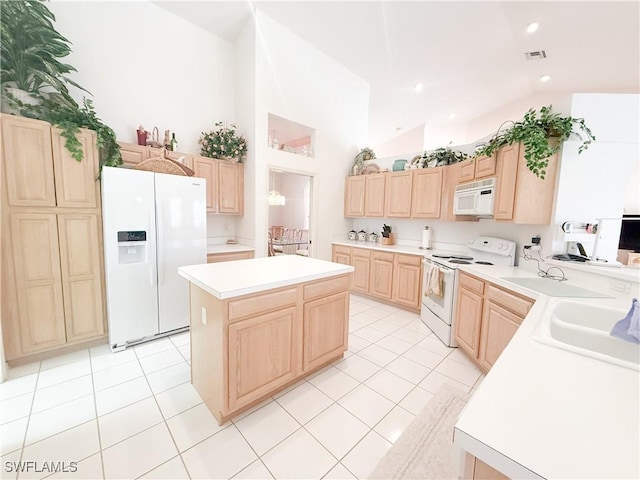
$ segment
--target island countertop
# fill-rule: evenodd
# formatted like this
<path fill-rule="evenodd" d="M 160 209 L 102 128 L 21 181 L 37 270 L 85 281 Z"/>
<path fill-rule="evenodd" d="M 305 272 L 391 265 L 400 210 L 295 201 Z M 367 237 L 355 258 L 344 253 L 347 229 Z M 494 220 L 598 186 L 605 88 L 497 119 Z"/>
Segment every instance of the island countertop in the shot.
<path fill-rule="evenodd" d="M 276 288 L 354 272 L 354 267 L 313 258 L 294 255 L 278 255 L 278 256 L 258 258 L 219 263 L 185 266 L 178 269 L 179 274 L 218 299 L 226 299 Z"/>

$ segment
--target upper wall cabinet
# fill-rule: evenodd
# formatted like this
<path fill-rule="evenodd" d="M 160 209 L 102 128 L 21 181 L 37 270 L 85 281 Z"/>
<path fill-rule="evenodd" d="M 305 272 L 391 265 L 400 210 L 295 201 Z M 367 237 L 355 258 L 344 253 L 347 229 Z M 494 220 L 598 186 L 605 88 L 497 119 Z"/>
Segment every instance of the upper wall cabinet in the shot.
<path fill-rule="evenodd" d="M 98 176 L 96 138 L 95 132 L 82 129 L 77 136 L 83 152 L 83 161 L 76 161 L 64 146 L 65 141 L 59 129 L 51 127 L 50 123 L 9 115 L 2 115 L 3 156 L 5 163 L 5 174 L 13 180 L 7 183 L 8 202 L 10 206 L 38 207 L 57 207 L 94 208 L 99 205 L 99 194 L 96 187 Z"/>
<path fill-rule="evenodd" d="M 460 167 L 459 183 L 464 183 L 472 181 L 476 179 L 480 179 L 492 176 L 496 174 L 496 153 L 492 154 L 494 155 L 478 157 L 474 159 L 470 159 L 460 163 Z"/>
<path fill-rule="evenodd" d="M 436 219 L 440 217 L 442 188 L 443 180 L 443 172 L 446 167 L 434 167 L 436 168 L 419 169 L 414 171 L 413 176 L 413 188 L 412 207 L 411 218 L 431 218 Z"/>
<path fill-rule="evenodd" d="M 385 210 L 385 197 L 386 175 L 385 173 L 347 177 L 345 181 L 345 208 L 344 213 L 345 217 L 380 217 L 384 216 Z"/>
<path fill-rule="evenodd" d="M 196 176 L 205 179 L 207 183 L 207 213 L 216 214 L 239 215 L 243 215 L 244 211 L 244 165 L 241 163 L 235 163 L 223 160 L 212 159 L 206 157 L 194 156 L 191 160 L 191 164 Z"/>
<path fill-rule="evenodd" d="M 557 154 L 552 155 L 549 160 L 544 179 L 539 178 L 527 168 L 524 156 L 524 147 L 521 143 L 503 146 L 497 153 L 497 177 L 496 197 L 494 207 L 494 218 L 499 221 L 504 221 L 513 223 L 547 225 L 551 222 L 551 217 L 555 193 L 558 158 Z"/>
<path fill-rule="evenodd" d="M 412 186 L 413 180 L 411 171 L 401 171 L 388 174 L 386 182 L 385 205 L 385 216 L 390 217 L 405 218 L 410 217 L 411 213 L 412 193 Z"/>

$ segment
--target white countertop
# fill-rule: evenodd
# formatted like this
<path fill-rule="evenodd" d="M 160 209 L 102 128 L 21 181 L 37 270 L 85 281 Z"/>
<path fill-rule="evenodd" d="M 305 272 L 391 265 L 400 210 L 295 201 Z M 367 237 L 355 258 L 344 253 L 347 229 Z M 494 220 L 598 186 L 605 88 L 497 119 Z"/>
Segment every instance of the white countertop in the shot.
<path fill-rule="evenodd" d="M 207 254 L 229 253 L 240 252 L 254 251 L 254 247 L 249 246 L 240 244 L 228 244 L 211 244 L 207 245 Z"/>
<path fill-rule="evenodd" d="M 345 240 L 341 241 L 333 241 L 332 244 L 352 247 L 369 249 L 389 252 L 392 253 L 397 253 L 415 255 L 424 256 L 425 252 L 429 252 L 431 250 L 424 250 L 419 248 L 419 246 L 403 245 L 383 245 L 379 243 L 364 242 Z"/>
<path fill-rule="evenodd" d="M 179 274 L 215 297 L 221 299 L 230 298 L 295 284 L 353 272 L 354 268 L 350 266 L 297 255 L 280 255 L 277 256 L 208 264 L 185 266 L 178 269 Z"/>
<path fill-rule="evenodd" d="M 464 409 L 456 425 L 455 441 L 458 446 L 488 463 L 512 478 L 640 478 L 640 372 L 573 353 L 538 342 L 533 338 L 540 322 L 558 300 L 505 281 L 501 277 L 536 277 L 535 273 L 516 267 L 461 266 L 463 270 L 537 300 L 511 341 Z M 581 302 L 626 309 L 630 307 L 630 296 L 607 299 L 580 299 Z M 582 281 L 574 285 L 590 289 L 596 284 Z M 616 292 L 599 290 L 609 294 Z"/>

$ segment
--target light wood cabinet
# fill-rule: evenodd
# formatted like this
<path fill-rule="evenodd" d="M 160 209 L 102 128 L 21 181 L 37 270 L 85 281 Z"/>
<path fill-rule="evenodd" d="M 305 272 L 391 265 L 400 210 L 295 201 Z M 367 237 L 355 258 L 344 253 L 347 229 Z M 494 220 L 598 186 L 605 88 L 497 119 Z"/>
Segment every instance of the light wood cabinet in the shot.
<path fill-rule="evenodd" d="M 342 356 L 347 347 L 348 335 L 350 273 L 228 299 L 218 299 L 194 284 L 190 284 L 190 315 L 192 383 L 207 406 L 221 424 L 250 407 Z"/>
<path fill-rule="evenodd" d="M 52 139 L 51 125 L 45 122 L 9 115 L 2 115 L 3 160 L 6 179 L 6 193 L 9 206 L 56 207 L 56 190 L 54 182 Z"/>
<path fill-rule="evenodd" d="M 466 160 L 462 162 L 459 162 L 460 168 L 459 183 L 465 183 L 493 176 L 496 174 L 496 153 L 490 156 L 483 156 Z"/>
<path fill-rule="evenodd" d="M 371 258 L 369 293 L 372 295 L 388 299 L 391 299 L 392 295 L 393 271 L 393 265 L 394 254 L 384 252 L 372 251 Z"/>
<path fill-rule="evenodd" d="M 207 254 L 207 263 L 217 263 L 222 262 L 239 260 L 248 259 L 254 258 L 254 251 L 245 251 L 243 252 L 229 252 L 221 253 Z"/>
<path fill-rule="evenodd" d="M 12 116 L 1 115 L 3 142 L 1 166 L 4 170 L 1 223 L 4 232 L 1 240 L 3 297 L 2 306 L 2 324 L 5 355 L 8 362 L 23 360 L 31 355 L 57 351 L 71 345 L 104 339 L 106 327 L 103 270 L 98 154 L 95 131 L 81 130 L 77 137 L 84 155 L 81 161 L 74 160 L 65 147 L 61 131 L 45 122 Z"/>
<path fill-rule="evenodd" d="M 365 200 L 366 176 L 362 175 L 363 176 L 352 176 L 346 177 L 345 185 L 344 217 L 362 217 L 365 213 Z"/>
<path fill-rule="evenodd" d="M 460 271 L 456 310 L 456 316 L 455 335 L 458 346 L 474 359 L 478 359 L 480 350 L 480 339 L 483 309 L 483 295 L 484 283 Z M 479 282 L 482 288 L 474 288 L 473 284 Z"/>
<path fill-rule="evenodd" d="M 413 172 L 413 177 L 411 215 L 412 218 L 439 218 L 440 216 L 443 174 L 444 167 L 434 167 L 436 168 L 419 169 Z"/>
<path fill-rule="evenodd" d="M 296 378 L 301 370 L 301 363 L 297 352 L 298 344 L 299 315 L 296 307 L 289 307 L 273 312 L 254 316 L 248 319 L 230 324 L 228 328 L 229 390 L 229 409 L 234 410 L 246 405 Z"/>
<path fill-rule="evenodd" d="M 207 181 L 207 212 L 213 214 L 243 215 L 244 211 L 244 168 L 243 164 L 197 156 L 193 156 L 191 160 L 196 177 L 203 178 Z"/>
<path fill-rule="evenodd" d="M 545 179 L 539 178 L 527 168 L 524 156 L 524 146 L 520 144 L 513 144 L 502 147 L 497 153 L 497 180 L 494 210 L 494 218 L 499 221 L 522 224 L 529 224 L 548 225 L 551 220 L 555 192 L 558 158 L 557 153 L 548 158 Z"/>
<path fill-rule="evenodd" d="M 378 174 L 365 175 L 366 181 L 365 193 L 364 216 L 367 217 L 383 217 L 385 213 L 385 191 L 387 174 L 383 173 Z"/>
<path fill-rule="evenodd" d="M 126 168 L 132 168 L 150 157 L 150 147 L 126 143 L 122 142 L 118 142 L 123 162 L 122 166 Z"/>
<path fill-rule="evenodd" d="M 81 208 L 96 208 L 99 203 L 99 191 L 96 187 L 99 173 L 97 163 L 93 161 L 98 155 L 95 133 L 87 130 L 81 130 L 77 137 L 80 143 L 83 154 L 83 161 L 76 161 L 64 146 L 65 140 L 60 129 L 54 128 L 52 137 L 54 174 L 56 190 L 56 205 L 60 207 Z"/>
<path fill-rule="evenodd" d="M 370 255 L 371 251 L 366 249 L 352 248 L 351 251 L 351 260 L 350 264 L 355 268 L 352 279 L 352 290 L 361 293 L 369 293 L 370 287 L 370 278 L 371 264 Z"/>
<path fill-rule="evenodd" d="M 482 369 L 486 372 L 492 367 L 515 333 L 532 306 L 533 300 L 460 271 L 456 304 L 455 337 L 459 347 Z"/>
<path fill-rule="evenodd" d="M 61 256 L 63 295 L 65 314 L 66 336 L 67 341 L 72 342 L 98 337 L 105 333 L 103 313 L 101 261 L 100 253 L 100 228 L 98 216 L 94 214 L 60 214 L 58 218 L 58 230 Z"/>
<path fill-rule="evenodd" d="M 422 258 L 418 256 L 412 255 L 394 254 L 393 277 L 393 292 L 392 297 L 395 302 L 406 305 L 413 308 L 419 309 L 421 305 L 422 271 Z"/>
<path fill-rule="evenodd" d="M 355 292 L 384 299 L 401 307 L 407 307 L 412 310 L 419 310 L 421 305 L 422 273 L 422 256 L 385 252 L 368 248 L 351 247 L 339 245 L 333 245 L 332 261 L 339 263 L 350 264 L 355 268 L 352 278 L 351 290 Z"/>
<path fill-rule="evenodd" d="M 17 297 L 17 318 L 19 338 L 5 338 L 5 342 L 19 342 L 19 345 L 13 344 L 9 346 L 7 360 L 13 360 L 13 352 L 17 350 L 17 357 L 62 345 L 66 342 L 65 329 L 65 315 L 63 302 L 61 270 L 56 215 L 45 213 L 10 213 L 11 245 L 13 252 L 13 264 L 14 278 L 3 277 L 3 282 L 15 281 Z M 3 298 L 3 304 L 10 301 L 10 298 Z M 3 322 L 12 320 L 3 316 Z"/>
<path fill-rule="evenodd" d="M 324 364 L 340 355 L 347 349 L 348 339 L 348 320 L 349 296 L 347 292 L 342 292 L 337 294 L 304 303 L 304 324 L 303 363 L 302 368 L 304 372 L 312 370 Z"/>
<path fill-rule="evenodd" d="M 386 182 L 385 205 L 385 217 L 407 218 L 411 216 L 412 192 L 412 187 L 413 179 L 411 170 L 388 174 Z"/>
<path fill-rule="evenodd" d="M 347 265 L 351 265 L 351 247 L 347 247 L 338 245 L 333 245 L 332 250 L 332 262 L 339 263 Z"/>
<path fill-rule="evenodd" d="M 241 163 L 234 163 L 226 161 L 218 161 L 218 170 L 217 199 L 218 213 L 222 214 L 239 215 L 243 215 L 244 211 L 244 165 Z"/>

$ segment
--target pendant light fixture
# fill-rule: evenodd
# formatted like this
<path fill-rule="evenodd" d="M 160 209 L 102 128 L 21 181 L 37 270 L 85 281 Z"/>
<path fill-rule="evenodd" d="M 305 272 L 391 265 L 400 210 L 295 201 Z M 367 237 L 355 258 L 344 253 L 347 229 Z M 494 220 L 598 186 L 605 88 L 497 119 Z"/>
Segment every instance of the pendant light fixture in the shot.
<path fill-rule="evenodd" d="M 275 180 L 272 175 L 272 173 L 270 173 L 272 180 L 272 187 L 268 195 L 268 206 L 285 206 L 286 202 L 286 197 L 280 193 L 275 189 Z"/>

